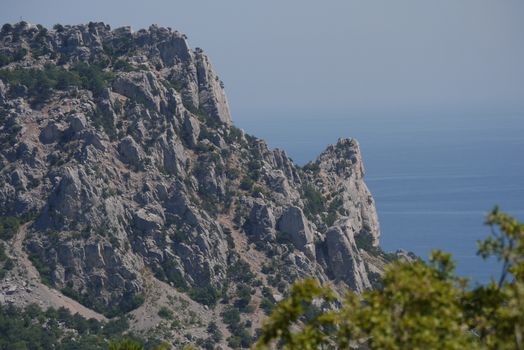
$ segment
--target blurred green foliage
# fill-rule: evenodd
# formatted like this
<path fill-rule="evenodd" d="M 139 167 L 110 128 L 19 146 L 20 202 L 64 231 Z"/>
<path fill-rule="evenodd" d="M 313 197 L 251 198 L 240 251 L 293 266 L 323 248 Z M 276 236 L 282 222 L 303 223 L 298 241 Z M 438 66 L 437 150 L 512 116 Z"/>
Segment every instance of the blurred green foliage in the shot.
<path fill-rule="evenodd" d="M 383 277 L 381 290 L 367 291 L 360 295 L 350 292 L 342 299 L 329 286 L 321 286 L 316 280 L 308 279 L 294 285 L 287 299 L 276 306 L 266 323 L 257 344 L 258 349 L 270 348 L 273 343 L 285 349 L 377 349 L 386 350 L 421 349 L 524 349 L 524 225 L 496 208 L 487 217 L 486 224 L 492 228 L 492 236 L 479 244 L 478 254 L 484 258 L 494 257 L 502 262 L 502 272 L 499 279 L 488 284 L 471 287 L 466 279 L 459 278 L 454 273 L 454 264 L 450 255 L 437 251 L 433 253 L 428 263 L 417 260 L 412 262 L 398 261 L 389 265 Z M 317 312 L 311 313 L 313 307 Z"/>

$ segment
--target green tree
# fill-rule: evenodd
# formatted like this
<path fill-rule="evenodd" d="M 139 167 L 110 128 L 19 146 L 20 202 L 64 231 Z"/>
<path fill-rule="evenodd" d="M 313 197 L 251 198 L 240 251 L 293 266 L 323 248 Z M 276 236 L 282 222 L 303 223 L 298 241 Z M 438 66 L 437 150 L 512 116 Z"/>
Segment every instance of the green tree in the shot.
<path fill-rule="evenodd" d="M 467 315 L 470 327 L 487 349 L 524 349 L 524 224 L 496 208 L 487 216 L 486 224 L 490 226 L 492 234 L 484 241 L 479 243 L 479 249 L 478 254 L 484 258 L 494 257 L 502 263 L 502 271 L 498 281 L 493 281 L 487 285 L 477 287 L 465 296 L 464 310 Z"/>
<path fill-rule="evenodd" d="M 7 240 L 8 240 L 15 236 L 16 232 L 17 232 L 20 225 L 20 221 L 18 218 L 14 217 L 0 217 L 0 239 Z"/>
<path fill-rule="evenodd" d="M 140 343 L 132 340 L 126 339 L 125 339 L 118 343 L 109 343 L 109 350 L 144 350 L 144 346 Z M 167 344 L 161 344 L 152 349 L 153 350 L 166 350 L 169 348 Z"/>
<path fill-rule="evenodd" d="M 109 346 L 109 350 L 142 350 L 144 349 L 143 345 L 137 342 L 129 340 L 126 339 L 118 343 L 110 343 Z"/>
<path fill-rule="evenodd" d="M 316 280 L 308 279 L 292 286 L 289 297 L 277 305 L 264 327 L 257 345 L 257 349 L 265 349 L 276 343 L 287 349 L 342 349 L 357 348 L 390 350 L 415 349 L 524 349 L 524 225 L 508 215 L 500 212 L 495 208 L 488 216 L 486 222 L 492 229 L 492 235 L 486 240 L 479 243 L 479 255 L 485 258 L 495 257 L 502 262 L 502 272 L 499 279 L 488 284 L 470 288 L 467 281 L 454 275 L 454 263 L 449 255 L 438 251 L 433 253 L 428 264 L 419 260 L 412 262 L 395 262 L 388 266 L 384 273 L 381 290 L 367 291 L 359 295 L 350 292 L 342 299 L 328 286 L 321 286 Z"/>

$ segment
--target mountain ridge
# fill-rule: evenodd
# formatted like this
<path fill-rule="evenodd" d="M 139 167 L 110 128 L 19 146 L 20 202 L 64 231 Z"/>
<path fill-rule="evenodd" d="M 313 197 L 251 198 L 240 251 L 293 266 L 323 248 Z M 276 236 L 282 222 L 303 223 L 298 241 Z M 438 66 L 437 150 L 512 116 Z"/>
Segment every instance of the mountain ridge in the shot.
<path fill-rule="evenodd" d="M 28 233 L 23 246 L 43 283 L 108 318 L 124 314 L 130 315 L 132 329 L 165 339 L 189 342 L 184 333 L 189 330 L 203 339 L 210 336 L 208 320 L 213 320 L 230 339 L 222 346 L 246 346 L 254 333 L 265 313 L 284 295 L 289 284 L 308 275 L 343 288 L 361 291 L 378 285 L 385 263 L 404 254 L 385 254 L 379 247 L 380 228 L 373 199 L 365 184 L 363 163 L 357 140 L 341 138 L 304 167 L 296 166 L 283 150 L 270 150 L 266 143 L 233 126 L 224 87 L 202 49 L 191 50 L 183 33 L 154 25 L 134 32 L 128 27 L 113 29 L 102 23 L 67 26 L 57 25 L 51 30 L 23 22 L 4 25 L 0 33 L 0 207 L 2 225 L 11 227 L 11 234 L 2 236 L 9 249 L 22 221 Z M 16 265 L 0 283 L 6 301 L 22 306 L 32 298 L 23 267 Z M 43 306 L 54 306 L 39 300 Z"/>

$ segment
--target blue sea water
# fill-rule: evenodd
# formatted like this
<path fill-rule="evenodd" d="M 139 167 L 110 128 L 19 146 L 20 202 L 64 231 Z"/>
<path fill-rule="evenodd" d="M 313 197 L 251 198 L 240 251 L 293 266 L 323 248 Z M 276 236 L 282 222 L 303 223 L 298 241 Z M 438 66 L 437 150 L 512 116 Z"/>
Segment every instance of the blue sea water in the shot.
<path fill-rule="evenodd" d="M 467 117 L 441 117 L 437 118 L 419 117 L 359 118 L 339 115 L 328 117 L 311 113 L 310 115 L 293 116 L 276 114 L 252 115 L 245 119 L 239 119 L 235 122 L 248 132 L 266 140 L 270 146 L 282 148 L 300 165 L 314 159 L 328 144 L 335 143 L 339 137 L 354 137 L 360 141 L 366 172 L 366 181 L 376 201 L 382 233 L 381 245 L 387 252 L 402 248 L 411 251 L 426 259 L 432 250 L 439 249 L 452 253 L 457 263 L 457 271 L 461 276 L 470 278 L 475 282 L 484 282 L 499 275 L 500 265 L 495 261 L 484 261 L 476 255 L 477 241 L 486 237 L 490 229 L 483 225 L 484 215 L 496 205 L 520 219 L 524 220 L 524 116 L 488 117 L 477 116 Z"/>

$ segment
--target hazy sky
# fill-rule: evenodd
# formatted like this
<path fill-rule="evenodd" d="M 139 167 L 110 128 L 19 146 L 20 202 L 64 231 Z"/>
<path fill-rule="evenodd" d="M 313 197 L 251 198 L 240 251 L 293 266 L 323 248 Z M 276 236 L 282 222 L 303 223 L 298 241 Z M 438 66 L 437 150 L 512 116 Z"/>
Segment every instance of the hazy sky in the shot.
<path fill-rule="evenodd" d="M 380 116 L 413 115 L 425 116 L 479 114 L 491 115 L 514 114 L 524 115 L 524 0 L 360 0 L 311 1 L 307 0 L 187 0 L 183 1 L 89 0 L 0 0 L 0 22 L 14 22 L 20 19 L 49 26 L 59 22 L 67 24 L 103 21 L 114 26 L 131 25 L 135 30 L 154 23 L 172 27 L 188 34 L 192 47 L 202 47 L 210 56 L 226 87 L 235 120 L 262 116 L 267 113 L 291 114 L 336 114 Z"/>

